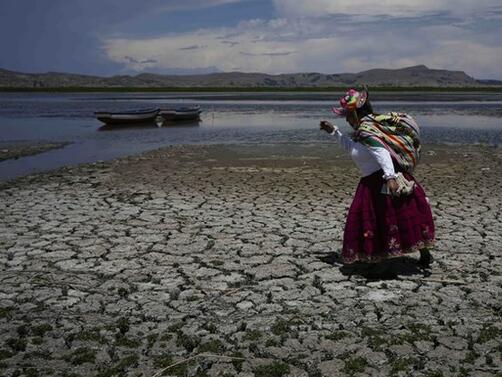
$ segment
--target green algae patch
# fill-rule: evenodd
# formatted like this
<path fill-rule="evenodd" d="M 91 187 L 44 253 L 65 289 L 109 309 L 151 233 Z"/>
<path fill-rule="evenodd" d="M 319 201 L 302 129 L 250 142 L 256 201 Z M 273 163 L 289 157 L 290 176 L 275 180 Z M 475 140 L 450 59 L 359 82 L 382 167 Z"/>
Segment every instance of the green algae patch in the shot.
<path fill-rule="evenodd" d="M 274 363 L 258 366 L 254 370 L 255 377 L 281 377 L 286 375 L 290 372 L 290 368 L 287 364 L 280 362 L 272 362 Z"/>

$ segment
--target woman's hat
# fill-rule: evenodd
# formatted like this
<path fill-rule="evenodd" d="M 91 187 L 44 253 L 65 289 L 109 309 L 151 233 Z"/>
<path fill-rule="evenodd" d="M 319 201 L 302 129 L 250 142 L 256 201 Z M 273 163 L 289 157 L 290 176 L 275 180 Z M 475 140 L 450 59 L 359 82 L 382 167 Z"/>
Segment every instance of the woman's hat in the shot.
<path fill-rule="evenodd" d="M 340 98 L 340 103 L 341 107 L 339 108 L 334 107 L 332 110 L 336 115 L 341 117 L 346 116 L 348 112 L 354 111 L 362 107 L 366 103 L 368 96 L 367 90 L 357 91 L 356 89 L 350 88 L 343 97 Z"/>

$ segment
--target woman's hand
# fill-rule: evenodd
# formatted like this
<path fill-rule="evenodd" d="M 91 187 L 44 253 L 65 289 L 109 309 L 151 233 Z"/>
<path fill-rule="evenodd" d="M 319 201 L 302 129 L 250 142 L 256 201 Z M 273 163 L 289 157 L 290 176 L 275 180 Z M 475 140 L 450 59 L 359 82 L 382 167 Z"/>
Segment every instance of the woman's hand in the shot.
<path fill-rule="evenodd" d="M 398 185 L 395 179 L 393 178 L 387 180 L 387 186 L 392 196 L 399 196 L 398 187 Z"/>
<path fill-rule="evenodd" d="M 338 128 L 329 122 L 324 120 L 323 119 L 320 123 L 320 128 L 321 130 L 325 130 L 326 132 L 331 134 L 334 131 Z"/>

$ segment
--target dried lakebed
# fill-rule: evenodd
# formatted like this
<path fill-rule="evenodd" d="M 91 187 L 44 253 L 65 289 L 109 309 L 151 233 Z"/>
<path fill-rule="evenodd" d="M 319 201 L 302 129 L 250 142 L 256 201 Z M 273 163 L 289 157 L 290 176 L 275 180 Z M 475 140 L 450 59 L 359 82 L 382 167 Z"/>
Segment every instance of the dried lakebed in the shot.
<path fill-rule="evenodd" d="M 142 376 L 166 375 L 187 376 L 500 376 L 502 364 L 501 286 L 502 210 L 502 150 L 477 146 L 428 146 L 416 175 L 429 195 L 436 220 L 438 239 L 434 262 L 429 271 L 420 270 L 412 256 L 376 266 L 359 265 L 344 267 L 338 259 L 345 217 L 359 174 L 341 150 L 333 145 L 176 146 L 106 163 L 90 164 L 27 177 L 0 185 L 0 282 L 0 375 L 9 376 Z"/>

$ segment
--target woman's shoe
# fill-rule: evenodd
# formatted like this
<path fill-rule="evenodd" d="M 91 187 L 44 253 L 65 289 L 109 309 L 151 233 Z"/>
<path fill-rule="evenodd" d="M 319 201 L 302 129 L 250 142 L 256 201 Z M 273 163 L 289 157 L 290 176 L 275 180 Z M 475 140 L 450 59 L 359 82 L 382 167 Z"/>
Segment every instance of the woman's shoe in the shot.
<path fill-rule="evenodd" d="M 428 268 L 432 262 L 433 260 L 433 258 L 429 250 L 427 249 L 421 249 L 420 252 L 420 258 L 418 262 L 419 265 L 424 268 Z"/>

